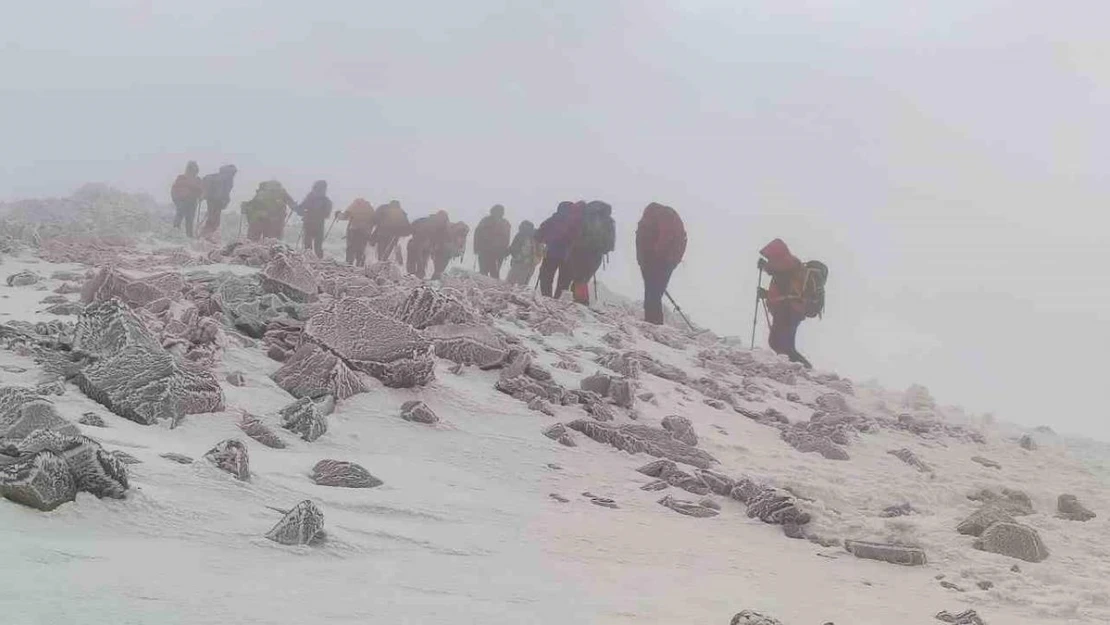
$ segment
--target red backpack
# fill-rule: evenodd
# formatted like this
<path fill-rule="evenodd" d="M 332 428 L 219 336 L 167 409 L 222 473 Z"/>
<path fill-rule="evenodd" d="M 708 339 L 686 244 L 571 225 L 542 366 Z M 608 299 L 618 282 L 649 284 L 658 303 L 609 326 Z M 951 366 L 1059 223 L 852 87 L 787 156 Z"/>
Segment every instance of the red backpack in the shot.
<path fill-rule="evenodd" d="M 683 258 L 687 243 L 687 236 L 682 219 L 673 208 L 653 202 L 646 207 L 637 229 L 637 256 L 641 264 L 646 260 L 658 261 L 677 265 Z"/>

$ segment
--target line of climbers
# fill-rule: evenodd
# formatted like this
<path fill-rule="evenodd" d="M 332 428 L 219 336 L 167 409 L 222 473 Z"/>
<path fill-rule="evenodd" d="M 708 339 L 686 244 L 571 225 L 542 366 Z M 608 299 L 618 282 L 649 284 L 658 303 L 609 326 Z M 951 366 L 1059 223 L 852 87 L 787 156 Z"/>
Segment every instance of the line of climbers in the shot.
<path fill-rule="evenodd" d="M 615 247 L 616 229 L 611 206 L 603 201 L 561 201 L 555 212 L 537 227 L 530 221 L 522 221 L 514 238 L 502 204 L 494 205 L 475 229 L 473 247 L 480 274 L 499 280 L 505 259 L 511 260 L 506 282 L 526 287 L 539 266 L 537 287 L 544 296 L 559 298 L 568 289 L 576 303 L 590 304 L 589 284 Z M 393 258 L 411 274 L 424 279 L 431 260 L 433 280 L 440 279 L 452 259 L 464 256 L 469 228 L 464 222 L 452 222 L 446 210 L 411 221 L 397 200 L 376 207 L 359 197 L 345 210 L 334 214 L 334 220 L 346 221 L 346 263 L 365 267 L 367 246 L 374 246 L 379 263 Z M 822 315 L 828 268 L 818 261 L 801 262 L 779 238 L 760 250 L 756 321 L 761 303 L 768 318 L 770 348 L 807 367 L 811 365 L 796 349 L 796 333 L 803 320 Z M 281 239 L 288 219 L 294 212 L 301 217 L 303 246 L 321 258 L 333 211 L 325 180 L 317 181 L 302 202 L 297 204 L 281 184 L 273 180 L 260 183 L 252 199 L 241 204 L 248 240 Z M 636 255 L 644 283 L 644 319 L 653 324 L 664 324 L 664 300 L 672 274 L 685 255 L 688 234 L 676 209 L 654 202 L 645 207 L 635 235 Z M 222 213 L 228 206 L 237 168 L 228 164 L 200 179 L 197 163 L 191 160 L 172 185 L 171 197 L 175 207 L 174 228 L 184 227 L 187 236 L 193 237 L 200 203 L 208 205 L 199 233 L 202 238 L 214 238 L 219 229 Z M 764 270 L 772 277 L 768 289 L 761 287 Z M 400 239 L 409 237 L 403 259 Z"/>

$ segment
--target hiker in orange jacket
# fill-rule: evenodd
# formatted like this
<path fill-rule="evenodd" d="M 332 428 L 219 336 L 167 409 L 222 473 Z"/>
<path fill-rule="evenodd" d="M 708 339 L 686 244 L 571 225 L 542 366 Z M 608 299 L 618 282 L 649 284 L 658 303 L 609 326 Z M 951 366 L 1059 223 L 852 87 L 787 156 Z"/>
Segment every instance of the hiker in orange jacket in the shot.
<path fill-rule="evenodd" d="M 180 228 L 183 222 L 187 237 L 192 238 L 198 204 L 202 198 L 204 190 L 203 184 L 199 176 L 199 167 L 195 161 L 188 161 L 184 174 L 178 175 L 171 188 L 171 198 L 175 207 L 174 228 Z"/>
<path fill-rule="evenodd" d="M 792 254 L 786 244 L 780 239 L 775 239 L 760 251 L 762 257 L 758 262 L 758 267 L 767 271 L 771 278 L 771 283 L 768 289 L 759 288 L 758 297 L 763 300 L 771 317 L 771 324 L 769 336 L 769 347 L 778 354 L 786 355 L 790 361 L 800 363 L 808 369 L 813 367 L 808 360 L 796 350 L 796 335 L 800 323 L 806 319 L 806 307 L 803 295 L 805 276 L 805 265 Z"/>
<path fill-rule="evenodd" d="M 657 325 L 664 324 L 663 298 L 674 270 L 681 261 L 687 246 L 687 236 L 682 219 L 673 208 L 653 202 L 645 208 L 636 232 L 636 251 L 644 282 L 644 321 Z"/>
<path fill-rule="evenodd" d="M 362 198 L 358 198 L 349 206 L 347 210 L 339 213 L 337 219 L 348 221 L 346 236 L 346 263 L 360 267 L 365 266 L 366 247 L 375 225 L 375 211 L 372 205 L 366 200 Z"/>
<path fill-rule="evenodd" d="M 480 221 L 475 230 L 474 243 L 474 252 L 478 258 L 479 270 L 481 274 L 499 280 L 502 263 L 508 255 L 511 239 L 511 224 L 504 218 L 505 208 L 499 204 L 492 207 L 488 215 Z"/>

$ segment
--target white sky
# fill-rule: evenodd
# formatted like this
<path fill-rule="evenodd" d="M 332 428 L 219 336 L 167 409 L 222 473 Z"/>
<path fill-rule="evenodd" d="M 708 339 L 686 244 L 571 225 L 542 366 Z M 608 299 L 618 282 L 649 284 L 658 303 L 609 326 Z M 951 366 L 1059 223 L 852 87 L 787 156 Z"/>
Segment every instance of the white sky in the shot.
<path fill-rule="evenodd" d="M 65 193 L 90 180 L 163 195 L 186 159 L 197 159 L 204 173 L 231 161 L 241 169 L 236 195 L 244 196 L 262 179 L 278 177 L 300 197 L 316 178 L 327 178 L 337 205 L 362 195 L 377 203 L 398 197 L 414 217 L 442 207 L 473 222 L 494 203 L 504 203 L 511 219 L 542 219 L 561 199 L 602 198 L 614 204 L 621 244 L 602 279 L 629 293 L 641 288 L 632 252 L 634 224 L 643 205 L 655 199 L 679 208 L 691 229 L 691 252 L 672 282 L 672 293 L 692 315 L 723 333 L 749 335 L 758 247 L 780 235 L 804 258 L 824 259 L 831 267 L 827 317 L 802 325 L 800 347 L 818 366 L 897 387 L 923 382 L 940 401 L 998 414 L 999 418 L 1109 438 L 1110 422 L 1097 390 L 1105 380 L 1101 358 L 1110 346 L 1106 163 L 1110 75 L 1109 4 L 942 0 L 926 3 L 878 1 L 450 1 L 59 1 L 12 6 L 0 23 L 0 199 Z"/>

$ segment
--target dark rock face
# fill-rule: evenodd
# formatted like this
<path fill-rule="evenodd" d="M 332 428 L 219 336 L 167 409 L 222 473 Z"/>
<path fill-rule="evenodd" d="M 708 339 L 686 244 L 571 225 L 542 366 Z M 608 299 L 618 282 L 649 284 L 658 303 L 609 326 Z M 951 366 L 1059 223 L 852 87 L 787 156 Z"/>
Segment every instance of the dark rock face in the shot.
<path fill-rule="evenodd" d="M 701 518 L 717 516 L 720 513 L 715 509 L 708 507 L 689 501 L 676 499 L 668 495 L 658 501 L 658 503 L 683 515 Z"/>
<path fill-rule="evenodd" d="M 22 455 L 32 455 L 45 450 L 58 454 L 65 460 L 72 474 L 77 490 L 90 493 L 100 498 L 106 497 L 120 499 L 124 498 L 129 486 L 127 470 L 122 461 L 104 450 L 98 442 L 81 435 L 66 435 L 50 430 L 37 430 L 20 441 L 18 448 Z"/>
<path fill-rule="evenodd" d="M 846 550 L 859 558 L 875 560 L 906 566 L 924 566 L 928 561 L 925 553 L 921 548 L 899 545 L 878 543 L 872 542 L 847 540 L 844 545 Z"/>
<path fill-rule="evenodd" d="M 913 451 L 904 448 L 887 452 L 923 473 L 933 473 L 932 468 L 926 463 L 916 456 Z"/>
<path fill-rule="evenodd" d="M 816 435 L 800 429 L 792 428 L 782 430 L 781 438 L 787 443 L 802 453 L 818 453 L 826 459 L 844 461 L 851 459 L 847 451 L 827 436 Z"/>
<path fill-rule="evenodd" d="M 53 304 L 47 307 L 43 312 L 61 316 L 72 316 L 79 315 L 84 309 L 84 304 L 77 302 L 70 302 L 66 302 Z"/>
<path fill-rule="evenodd" d="M 313 398 L 331 394 L 341 400 L 368 390 L 356 373 L 340 358 L 336 354 L 310 342 L 306 342 L 284 361 L 283 366 L 270 377 L 282 388 L 297 398 Z"/>
<path fill-rule="evenodd" d="M 1024 434 L 1019 441 L 1019 445 L 1024 449 L 1028 451 L 1034 451 L 1038 449 L 1038 446 L 1034 438 L 1028 434 Z"/>
<path fill-rule="evenodd" d="M 418 400 L 413 400 L 404 403 L 401 408 L 401 418 L 407 421 L 431 425 L 439 422 L 439 418 L 431 408 L 423 402 Z"/>
<path fill-rule="evenodd" d="M 401 321 L 419 330 L 445 324 L 467 324 L 475 322 L 475 316 L 460 299 L 445 291 L 428 285 L 421 285 L 411 290 L 405 301 L 396 309 L 394 316 Z"/>
<path fill-rule="evenodd" d="M 74 500 L 77 492 L 75 479 L 66 461 L 60 454 L 47 450 L 23 457 L 14 462 L 0 466 L 0 495 L 12 501 L 43 511 L 53 510 L 63 503 Z"/>
<path fill-rule="evenodd" d="M 653 456 L 669 459 L 704 469 L 709 468 L 718 462 L 710 454 L 673 438 L 669 432 L 660 428 L 637 424 L 611 425 L 584 419 L 579 419 L 566 424 L 570 428 L 580 432 L 598 442 L 611 445 L 629 453 L 646 453 Z"/>
<path fill-rule="evenodd" d="M 544 436 L 565 446 L 574 447 L 577 445 L 570 432 L 566 426 L 561 423 L 556 423 L 543 431 Z"/>
<path fill-rule="evenodd" d="M 286 444 L 284 440 L 270 428 L 263 423 L 258 417 L 244 412 L 241 419 L 237 425 L 247 436 L 269 448 L 278 449 L 282 449 L 286 448 Z"/>
<path fill-rule="evenodd" d="M 1014 518 L 1000 505 L 987 504 L 972 514 L 958 525 L 956 529 L 960 534 L 979 537 L 992 525 L 996 523 L 1015 523 Z"/>
<path fill-rule="evenodd" d="M 487 325 L 470 324 L 466 325 L 449 324 L 428 327 L 424 332 L 424 336 L 432 342 L 434 352 L 436 356 L 464 365 L 474 365 L 484 369 L 495 368 L 504 364 L 509 354 L 508 345 Z"/>
<path fill-rule="evenodd" d="M 730 625 L 783 625 L 781 621 L 757 612 L 749 610 L 745 610 L 733 616 Z"/>
<path fill-rule="evenodd" d="M 1007 523 L 1001 522 L 992 524 L 973 545 L 976 549 L 1023 560 L 1029 562 L 1040 562 L 1046 559 L 1050 554 L 1035 529 L 1016 523 Z"/>
<path fill-rule="evenodd" d="M 632 408 L 634 401 L 634 389 L 631 381 L 627 379 L 616 379 L 612 381 L 609 390 L 609 396 L 612 402 L 621 408 Z"/>
<path fill-rule="evenodd" d="M 224 410 L 224 398 L 218 382 L 210 372 L 179 363 L 175 357 L 166 351 L 138 317 L 118 300 L 114 299 L 105 302 L 90 304 L 77 321 L 72 352 L 91 361 L 76 376 L 75 382 L 88 396 L 118 415 L 144 425 L 168 418 L 175 425 L 186 415 Z"/>
<path fill-rule="evenodd" d="M 322 534 L 324 523 L 324 516 L 321 510 L 310 500 L 304 500 L 291 510 L 266 534 L 267 538 L 282 545 L 306 545 L 311 543 Z"/>
<path fill-rule="evenodd" d="M 434 379 L 434 361 L 430 352 L 430 343 L 413 327 L 379 312 L 363 299 L 346 298 L 333 302 L 315 313 L 305 322 L 303 335 L 339 356 L 353 369 L 362 371 L 393 387 L 409 387 L 423 385 Z"/>
<path fill-rule="evenodd" d="M 281 427 L 292 432 L 299 434 L 302 439 L 308 442 L 312 442 L 316 440 L 326 432 L 328 426 L 326 417 L 315 402 L 311 398 L 304 397 L 280 409 Z"/>
<path fill-rule="evenodd" d="M 1075 495 L 1067 494 L 1063 494 L 1058 497 L 1058 516 L 1065 519 L 1076 521 L 1085 522 L 1095 518 L 1096 514 L 1082 505 Z"/>
<path fill-rule="evenodd" d="M 52 402 L 44 398 L 33 390 L 21 387 L 0 387 L 0 439 L 18 441 L 34 431 L 42 429 L 54 430 L 62 434 L 75 435 L 79 434 L 78 428 L 58 414 Z"/>
<path fill-rule="evenodd" d="M 699 469 L 695 473 L 703 482 L 707 484 L 711 492 L 723 496 L 730 496 L 736 484 L 733 479 L 715 471 L 707 469 Z"/>
<path fill-rule="evenodd" d="M 218 444 L 206 453 L 204 457 L 222 470 L 229 473 L 239 480 L 247 482 L 250 478 L 248 447 L 240 441 L 235 439 L 228 439 Z"/>
<path fill-rule="evenodd" d="M 382 481 L 374 476 L 361 465 L 351 462 L 326 459 L 317 463 L 313 468 L 312 479 L 317 485 L 334 487 L 353 488 L 371 488 L 383 485 Z"/>
<path fill-rule="evenodd" d="M 698 438 L 689 419 L 680 416 L 672 415 L 663 418 L 662 423 L 663 428 L 671 433 L 674 438 L 690 446 L 696 446 L 698 443 Z"/>
<path fill-rule="evenodd" d="M 262 270 L 262 287 L 268 293 L 281 294 L 296 302 L 311 302 L 316 300 L 319 292 L 319 287 L 314 274 L 303 257 L 296 254 L 282 251 L 275 254 L 273 258 Z"/>

